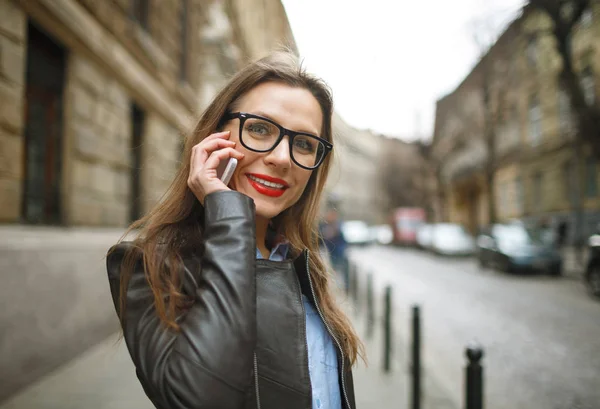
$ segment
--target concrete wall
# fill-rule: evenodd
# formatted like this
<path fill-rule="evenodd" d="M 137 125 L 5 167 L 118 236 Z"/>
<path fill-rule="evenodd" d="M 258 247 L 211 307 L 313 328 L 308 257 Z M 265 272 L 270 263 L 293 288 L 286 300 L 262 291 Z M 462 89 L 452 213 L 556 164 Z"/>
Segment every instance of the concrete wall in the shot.
<path fill-rule="evenodd" d="M 74 53 L 70 57 L 67 80 L 67 117 L 66 142 L 71 147 L 67 165 L 71 171 L 67 173 L 65 184 L 69 193 L 66 198 L 67 208 L 65 213 L 68 217 L 67 225 L 103 225 L 124 226 L 127 222 L 130 197 L 129 186 L 131 131 L 130 98 L 124 87 L 117 81 L 84 56 Z"/>
<path fill-rule="evenodd" d="M 0 402 L 31 382 L 82 352 L 118 329 L 118 323 L 108 288 L 104 257 L 108 248 L 118 240 L 123 230 L 99 229 L 45 229 L 16 226 L 12 227 L 0 227 L 0 271 L 3 275 L 0 290 Z"/>

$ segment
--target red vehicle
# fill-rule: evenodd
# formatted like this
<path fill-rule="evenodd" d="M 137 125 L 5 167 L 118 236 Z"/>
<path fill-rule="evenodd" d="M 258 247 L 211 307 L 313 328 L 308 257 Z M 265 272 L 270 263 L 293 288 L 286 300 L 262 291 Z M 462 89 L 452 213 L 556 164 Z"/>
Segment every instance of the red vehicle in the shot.
<path fill-rule="evenodd" d="M 423 208 L 401 207 L 394 210 L 392 214 L 392 226 L 394 234 L 394 244 L 407 245 L 411 246 L 416 245 L 416 238 L 418 229 L 426 222 L 426 213 Z"/>

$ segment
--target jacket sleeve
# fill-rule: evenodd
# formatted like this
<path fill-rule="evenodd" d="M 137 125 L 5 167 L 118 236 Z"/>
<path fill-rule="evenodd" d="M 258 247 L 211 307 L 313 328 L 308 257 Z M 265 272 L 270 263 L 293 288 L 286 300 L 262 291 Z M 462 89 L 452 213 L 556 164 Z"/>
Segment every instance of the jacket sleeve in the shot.
<path fill-rule="evenodd" d="M 237 192 L 228 191 L 209 194 L 205 200 L 205 252 L 201 262 L 202 268 L 192 272 L 187 265 L 184 272 L 184 288 L 194 291 L 195 303 L 178 320 L 180 332 L 166 329 L 160 322 L 154 308 L 153 295 L 145 276 L 142 263 L 138 262 L 128 286 L 124 318 L 122 322 L 125 340 L 143 388 L 155 405 L 164 409 L 203 408 L 240 408 L 252 379 L 253 357 L 256 341 L 255 233 L 254 204 L 250 198 Z M 120 266 L 126 249 L 120 243 L 109 252 L 107 267 L 115 306 L 118 311 Z"/>

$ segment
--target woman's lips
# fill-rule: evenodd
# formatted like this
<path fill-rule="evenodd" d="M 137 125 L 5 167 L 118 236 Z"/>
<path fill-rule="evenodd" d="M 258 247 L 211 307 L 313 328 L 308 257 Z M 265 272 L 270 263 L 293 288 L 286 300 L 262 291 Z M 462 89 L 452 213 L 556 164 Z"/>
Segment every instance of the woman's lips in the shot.
<path fill-rule="evenodd" d="M 254 189 L 260 193 L 270 197 L 280 197 L 285 191 L 288 187 L 286 183 L 277 179 L 271 178 L 268 179 L 275 180 L 271 183 L 277 183 L 282 185 L 285 187 L 281 188 L 268 186 L 254 179 L 260 179 L 264 181 L 271 182 L 265 177 L 261 177 L 258 175 L 250 174 L 246 174 L 247 177 L 250 184 Z M 275 182 L 276 179 L 279 182 Z"/>

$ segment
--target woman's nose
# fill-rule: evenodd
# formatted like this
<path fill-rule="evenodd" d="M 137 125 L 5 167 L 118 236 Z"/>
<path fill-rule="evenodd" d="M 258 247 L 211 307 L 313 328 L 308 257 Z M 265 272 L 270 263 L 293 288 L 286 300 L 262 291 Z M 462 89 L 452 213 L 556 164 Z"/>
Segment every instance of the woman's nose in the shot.
<path fill-rule="evenodd" d="M 279 166 L 291 166 L 291 158 L 289 146 L 289 136 L 286 135 L 280 142 L 272 151 L 268 152 L 265 159 L 270 162 Z"/>

